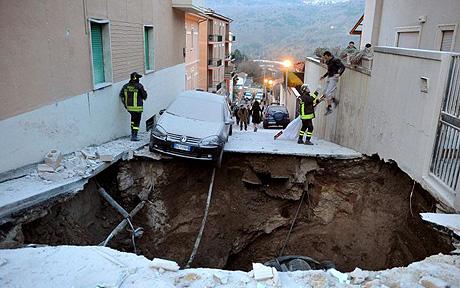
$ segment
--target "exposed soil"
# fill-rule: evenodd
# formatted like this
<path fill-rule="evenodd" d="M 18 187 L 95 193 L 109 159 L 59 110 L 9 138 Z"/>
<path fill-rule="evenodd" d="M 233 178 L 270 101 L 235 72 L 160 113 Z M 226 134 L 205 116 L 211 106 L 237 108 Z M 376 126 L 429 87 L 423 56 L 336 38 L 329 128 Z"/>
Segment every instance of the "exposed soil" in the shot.
<path fill-rule="evenodd" d="M 224 157 L 223 167 L 217 171 L 209 215 L 201 244 L 193 266 L 249 270 L 252 262 L 263 262 L 278 256 L 303 192 L 307 193 L 295 226 L 284 254 L 309 256 L 320 261 L 332 259 L 340 270 L 349 271 L 358 266 L 365 269 L 375 270 L 404 265 L 437 253 L 446 253 L 453 250 L 449 240 L 419 220 L 418 212 L 434 211 L 435 202 L 420 186 L 415 184 L 411 215 L 409 198 L 414 182 L 397 167 L 375 159 L 341 160 L 321 160 L 283 156 L 231 155 Z M 120 163 L 101 174 L 97 180 L 127 211 L 132 210 L 141 199 L 148 199 L 145 206 L 134 219 L 134 224 L 144 228 L 144 235 L 137 243 L 142 253 L 149 258 L 158 257 L 173 259 L 183 266 L 189 258 L 203 216 L 212 168 L 205 163 L 175 159 L 170 161 L 138 160 Z M 25 243 L 89 245 L 100 243 L 122 219 L 97 193 L 95 184 L 91 183 L 85 190 L 73 199 L 50 208 L 47 215 L 22 225 L 15 239 L 16 246 Z M 129 234 L 125 233 L 116 237 L 110 246 L 125 251 L 133 250 Z M 12 227 L 2 226 L 0 230 L 5 235 L 12 231 Z"/>

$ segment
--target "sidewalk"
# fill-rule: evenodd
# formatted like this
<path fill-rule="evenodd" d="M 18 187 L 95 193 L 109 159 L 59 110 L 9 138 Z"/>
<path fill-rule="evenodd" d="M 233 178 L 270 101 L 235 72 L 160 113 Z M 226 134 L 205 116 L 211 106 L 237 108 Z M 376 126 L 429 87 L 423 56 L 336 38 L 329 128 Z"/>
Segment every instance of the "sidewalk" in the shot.
<path fill-rule="evenodd" d="M 229 141 L 225 147 L 225 152 L 252 154 L 265 154 L 286 155 L 290 155 L 308 157 L 331 158 L 340 159 L 352 159 L 362 157 L 362 154 L 348 148 L 326 141 L 314 138 L 311 140 L 315 145 L 310 146 L 297 144 L 297 141 L 281 140 L 274 140 L 274 135 L 281 130 L 279 129 L 260 129 L 256 132 L 253 132 L 252 124 L 247 131 L 236 131 L 237 128 L 235 124 L 234 128 L 233 135 L 229 137 Z"/>
<path fill-rule="evenodd" d="M 4 223 L 8 216 L 19 213 L 23 210 L 38 204 L 43 203 L 57 196 L 75 193 L 83 189 L 88 180 L 107 168 L 114 163 L 123 158 L 131 158 L 134 151 L 148 144 L 149 138 L 148 132 L 140 135 L 140 142 L 131 142 L 128 137 L 115 140 L 96 147 L 88 147 L 81 149 L 93 155 L 97 151 L 102 151 L 106 154 L 112 155 L 114 161 L 108 162 L 103 162 L 97 159 L 82 159 L 81 155 L 77 155 L 79 151 L 65 156 L 62 162 L 63 170 L 55 173 L 49 173 L 39 174 L 35 169 L 23 176 L 18 178 L 6 181 L 0 183 L 0 224 Z"/>

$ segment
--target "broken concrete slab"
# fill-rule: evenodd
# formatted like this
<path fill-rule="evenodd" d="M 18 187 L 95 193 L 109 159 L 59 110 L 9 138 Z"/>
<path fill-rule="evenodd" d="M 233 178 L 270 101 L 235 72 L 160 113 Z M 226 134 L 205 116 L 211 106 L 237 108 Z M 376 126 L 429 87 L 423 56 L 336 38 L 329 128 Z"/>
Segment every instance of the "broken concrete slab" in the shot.
<path fill-rule="evenodd" d="M 451 231 L 455 234 L 460 237 L 460 214 L 452 214 L 432 213 L 420 213 L 421 216 L 423 220 L 432 223 L 446 228 Z"/>
<path fill-rule="evenodd" d="M 238 131 L 234 131 L 228 142 L 224 148 L 225 152 L 233 153 L 256 154 L 297 155 L 295 156 L 341 159 L 350 159 L 361 158 L 362 154 L 348 148 L 326 141 L 314 138 L 312 141 L 315 145 L 309 146 L 296 144 L 296 141 L 280 140 L 274 140 L 273 137 L 277 130 L 266 130 L 262 129 L 255 133 L 251 133 Z"/>
<path fill-rule="evenodd" d="M 429 276 L 425 276 L 421 278 L 419 282 L 423 287 L 428 288 L 447 288 L 451 287 L 448 283 L 441 279 L 435 277 Z"/>
<path fill-rule="evenodd" d="M 245 183 L 253 185 L 262 185 L 262 182 L 254 171 L 250 169 L 248 169 L 244 174 L 242 180 Z"/>
<path fill-rule="evenodd" d="M 46 164 L 38 164 L 37 167 L 38 172 L 47 172 L 54 173 L 55 171 L 56 170 L 52 167 Z"/>
<path fill-rule="evenodd" d="M 57 169 L 61 164 L 61 162 L 63 158 L 62 154 L 59 150 L 53 149 L 54 150 L 50 150 L 45 156 L 44 162 L 46 164 L 54 169 Z"/>
<path fill-rule="evenodd" d="M 108 153 L 100 152 L 96 152 L 96 157 L 97 155 L 98 159 L 104 162 L 110 162 L 114 161 L 114 156 L 112 154 Z"/>
<path fill-rule="evenodd" d="M 268 267 L 260 263 L 253 263 L 252 265 L 253 267 L 254 279 L 258 281 L 262 281 L 270 279 L 272 279 L 274 275 L 273 276 L 273 272 L 272 267 Z"/>
<path fill-rule="evenodd" d="M 180 269 L 179 265 L 175 262 L 170 260 L 167 260 L 159 258 L 154 258 L 151 262 L 150 267 L 153 268 L 158 269 L 162 269 L 166 271 L 172 271 L 174 272 L 179 270 Z"/>
<path fill-rule="evenodd" d="M 85 159 L 89 159 L 93 160 L 97 159 L 97 157 L 96 153 L 91 152 L 86 150 L 82 150 L 80 151 L 85 158 Z"/>

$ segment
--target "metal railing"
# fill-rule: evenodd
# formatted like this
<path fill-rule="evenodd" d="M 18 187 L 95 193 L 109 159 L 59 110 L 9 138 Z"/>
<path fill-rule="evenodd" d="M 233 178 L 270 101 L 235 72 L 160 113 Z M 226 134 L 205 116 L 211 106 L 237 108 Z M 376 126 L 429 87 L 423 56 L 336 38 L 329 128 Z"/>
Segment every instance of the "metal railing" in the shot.
<path fill-rule="evenodd" d="M 214 67 L 218 67 L 222 66 L 222 62 L 223 63 L 222 59 L 209 59 L 208 62 L 208 66 Z"/>
<path fill-rule="evenodd" d="M 215 35 L 209 35 L 208 38 L 209 42 L 221 42 L 223 41 L 223 37 L 222 35 L 218 35 L 214 34 Z"/>
<path fill-rule="evenodd" d="M 446 96 L 443 103 L 435 148 L 433 155 L 430 171 L 445 184 L 454 190 L 458 189 L 460 184 L 459 178 L 460 172 L 460 56 L 453 56 L 452 62 L 450 70 Z"/>

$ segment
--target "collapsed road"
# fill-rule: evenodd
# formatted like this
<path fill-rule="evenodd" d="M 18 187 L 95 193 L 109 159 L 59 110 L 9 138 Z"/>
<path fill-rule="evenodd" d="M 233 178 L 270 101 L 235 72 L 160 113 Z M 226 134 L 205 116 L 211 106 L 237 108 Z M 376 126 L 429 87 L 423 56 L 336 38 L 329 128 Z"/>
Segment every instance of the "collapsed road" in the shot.
<path fill-rule="evenodd" d="M 396 166 L 373 157 L 363 157 L 352 159 L 331 159 L 280 155 L 240 154 L 224 154 L 222 168 L 216 171 L 212 198 L 206 226 L 192 266 L 230 269 L 249 270 L 253 262 L 266 262 L 278 257 L 304 193 L 305 197 L 283 255 L 305 255 L 320 261 L 332 261 L 340 271 L 350 271 L 357 267 L 374 270 L 402 266 L 438 253 L 446 254 L 453 250 L 451 238 L 439 233 L 420 219 L 418 213 L 436 211 L 436 201 Z M 97 191 L 97 183 L 127 211 L 131 211 L 143 201 L 143 206 L 132 219 L 134 227 L 143 227 L 142 237 L 135 240 L 138 253 L 150 258 L 157 257 L 175 260 L 183 267 L 189 259 L 204 215 L 212 168 L 205 163 L 178 159 L 158 160 L 136 158 L 129 161 L 119 161 L 91 179 L 82 192 L 50 201 L 9 219 L 0 226 L 0 244 L 2 248 L 22 247 L 29 244 L 56 245 L 99 245 L 124 218 Z M 112 238 L 108 246 L 123 251 L 133 252 L 132 230 L 126 229 Z"/>

